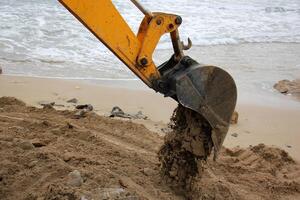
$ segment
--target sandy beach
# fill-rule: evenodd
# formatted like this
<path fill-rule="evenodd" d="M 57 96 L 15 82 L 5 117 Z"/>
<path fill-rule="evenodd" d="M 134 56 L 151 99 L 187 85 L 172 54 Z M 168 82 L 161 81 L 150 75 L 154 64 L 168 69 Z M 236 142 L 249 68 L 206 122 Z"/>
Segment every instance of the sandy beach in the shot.
<path fill-rule="evenodd" d="M 237 109 L 239 116 L 238 124 L 232 125 L 226 139 L 217 161 L 213 161 L 211 156 L 206 162 L 204 169 L 194 181 L 192 190 L 187 193 L 179 193 L 169 187 L 170 183 L 165 183 L 161 178 L 157 153 L 164 140 L 164 132 L 159 129 L 166 127 L 176 103 L 150 91 L 105 87 L 72 81 L 0 75 L 0 96 L 15 96 L 13 97 L 0 97 L 0 156 L 2 160 L 0 164 L 0 194 L 2 199 L 94 199 L 172 199 L 183 200 L 188 198 L 195 199 L 238 199 L 242 200 L 265 199 L 288 199 L 292 200 L 300 198 L 299 134 L 299 125 L 300 113 L 298 108 L 279 108 L 266 106 L 243 104 L 238 104 Z M 143 112 L 150 119 L 146 120 L 111 119 L 108 116 L 112 107 L 118 105 L 125 111 L 129 113 Z M 65 102 L 74 97 L 79 100 L 78 104 L 90 103 L 94 106 L 95 112 L 87 113 L 85 117 L 77 119 L 73 104 Z M 39 106 L 40 101 L 54 102 L 60 106 L 48 107 Z"/>
<path fill-rule="evenodd" d="M 12 0 L 0 2 L 0 200 L 218 200 L 300 200 L 300 8 L 299 0 L 254 0 L 242 1 L 222 0 L 200 1 L 167 0 L 147 1 L 67 1 Z M 148 88 L 143 81 L 157 90 L 175 99 L 168 98 Z"/>

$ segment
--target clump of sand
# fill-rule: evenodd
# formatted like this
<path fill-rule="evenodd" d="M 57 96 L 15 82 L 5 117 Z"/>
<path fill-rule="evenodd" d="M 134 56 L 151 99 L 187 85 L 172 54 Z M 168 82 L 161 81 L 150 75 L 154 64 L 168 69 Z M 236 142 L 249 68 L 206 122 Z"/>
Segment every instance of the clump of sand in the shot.
<path fill-rule="evenodd" d="M 185 196 L 177 193 L 166 184 L 160 173 L 160 163 L 157 157 L 157 152 L 164 143 L 163 138 L 141 125 L 128 121 L 106 118 L 91 112 L 84 117 L 79 119 L 74 118 L 75 111 L 61 111 L 47 108 L 41 109 L 28 106 L 15 98 L 1 97 L 0 103 L 0 196 L 2 200 L 19 199 L 45 199 L 49 200 L 60 199 L 74 200 L 81 199 L 148 199 L 152 200 L 161 199 L 235 199 L 239 200 L 268 199 L 300 199 L 300 166 L 284 151 L 274 147 L 269 147 L 262 144 L 245 149 L 241 148 L 229 149 L 223 148 L 216 163 L 210 157 L 198 167 L 201 171 L 194 180 Z M 200 149 L 198 156 L 209 149 L 209 145 Z"/>
<path fill-rule="evenodd" d="M 184 194 L 186 191 L 190 191 L 193 180 L 202 170 L 202 161 L 207 159 L 208 156 L 211 152 L 213 144 L 211 137 L 211 128 L 204 118 L 197 113 L 180 105 L 175 110 L 171 119 L 171 125 L 172 131 L 165 136 L 165 142 L 159 151 L 158 155 L 161 163 L 161 171 L 162 175 L 168 184 L 176 190 L 176 191 Z"/>

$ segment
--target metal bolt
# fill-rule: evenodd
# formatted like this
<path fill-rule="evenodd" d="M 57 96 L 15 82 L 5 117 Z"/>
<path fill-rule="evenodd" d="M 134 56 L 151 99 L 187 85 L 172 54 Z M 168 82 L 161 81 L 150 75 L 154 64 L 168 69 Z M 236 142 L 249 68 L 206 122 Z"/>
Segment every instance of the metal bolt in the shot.
<path fill-rule="evenodd" d="M 146 58 L 142 58 L 140 61 L 141 65 L 144 66 L 148 64 L 148 60 Z"/>
<path fill-rule="evenodd" d="M 182 18 L 179 16 L 177 16 L 175 20 L 175 22 L 178 26 L 179 25 L 182 23 Z"/>
<path fill-rule="evenodd" d="M 162 22 L 161 19 L 157 19 L 156 22 L 157 25 L 161 25 Z"/>
<path fill-rule="evenodd" d="M 175 27 L 174 26 L 173 24 L 169 24 L 168 28 L 171 30 Z"/>

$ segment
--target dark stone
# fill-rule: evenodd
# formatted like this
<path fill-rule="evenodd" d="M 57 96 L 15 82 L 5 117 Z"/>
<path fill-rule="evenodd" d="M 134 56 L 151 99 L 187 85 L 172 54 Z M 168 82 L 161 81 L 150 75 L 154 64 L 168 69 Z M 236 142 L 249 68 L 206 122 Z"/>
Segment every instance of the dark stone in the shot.
<path fill-rule="evenodd" d="M 116 106 L 114 108 L 113 106 L 110 117 L 116 117 L 127 118 L 131 119 L 132 117 L 131 115 L 124 113 L 124 112 L 120 107 Z"/>
<path fill-rule="evenodd" d="M 78 103 L 78 99 L 74 98 L 70 99 L 66 102 L 69 103 L 76 103 L 74 104 Z"/>
<path fill-rule="evenodd" d="M 77 105 L 76 108 L 77 109 L 86 109 L 86 111 L 92 111 L 93 110 L 93 106 L 90 104 L 85 104 L 81 105 Z"/>

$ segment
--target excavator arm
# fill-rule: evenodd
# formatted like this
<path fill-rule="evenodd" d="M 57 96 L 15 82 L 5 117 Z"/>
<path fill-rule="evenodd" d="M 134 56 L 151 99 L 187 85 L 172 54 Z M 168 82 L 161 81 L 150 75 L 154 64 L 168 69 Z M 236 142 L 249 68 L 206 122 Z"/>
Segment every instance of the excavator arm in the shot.
<path fill-rule="evenodd" d="M 162 13 L 152 13 L 143 8 L 143 6 L 136 1 L 132 1 L 144 12 L 145 16 L 141 24 L 137 35 L 136 36 L 113 4 L 111 0 L 60 0 L 61 3 L 107 47 L 133 72 L 146 84 L 151 88 L 153 88 L 153 81 L 160 79 L 160 75 L 155 64 L 153 63 L 152 55 L 158 43 L 161 36 L 166 33 L 176 32 L 182 20 L 181 20 L 180 16 Z"/>
<path fill-rule="evenodd" d="M 184 45 L 180 40 L 178 28 L 182 22 L 181 17 L 177 15 L 164 13 L 153 13 L 144 8 L 137 0 L 131 0 L 136 6 L 145 16 L 140 25 L 139 32 L 135 35 L 114 5 L 111 0 L 58 0 L 108 48 L 134 73 L 147 85 L 154 90 L 174 99 L 186 108 L 190 109 L 195 111 L 205 118 L 212 128 L 212 138 L 216 151 L 220 148 L 227 133 L 231 116 L 234 110 L 236 102 L 237 94 L 235 82 L 229 74 L 221 68 L 213 66 L 200 64 L 191 58 L 183 54 L 183 50 L 189 49 L 192 45 L 190 39 L 188 45 Z M 157 67 L 153 61 L 152 55 L 162 35 L 169 33 L 173 47 L 174 53 L 169 60 Z"/>

